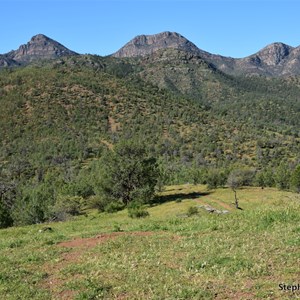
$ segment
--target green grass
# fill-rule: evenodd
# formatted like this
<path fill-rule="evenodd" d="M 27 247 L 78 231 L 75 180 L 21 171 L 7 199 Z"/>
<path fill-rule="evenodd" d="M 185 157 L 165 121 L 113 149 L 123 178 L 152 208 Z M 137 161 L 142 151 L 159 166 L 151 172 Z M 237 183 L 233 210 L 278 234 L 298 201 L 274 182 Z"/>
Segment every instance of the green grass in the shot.
<path fill-rule="evenodd" d="M 300 293 L 284 292 L 279 290 L 278 283 L 299 284 L 300 242 L 300 197 L 296 194 L 269 189 L 245 188 L 238 191 L 241 206 L 244 210 L 235 210 L 233 204 L 233 192 L 229 189 L 222 189 L 207 191 L 204 186 L 183 185 L 167 187 L 161 194 L 161 203 L 147 208 L 150 216 L 140 219 L 132 219 L 128 217 L 127 210 L 112 214 L 102 214 L 92 211 L 87 217 L 81 216 L 67 222 L 49 224 L 53 230 L 39 233 L 39 229 L 46 225 L 38 225 L 0 230 L 0 299 L 177 299 L 296 299 L 300 297 Z M 200 208 L 198 214 L 187 217 L 188 208 L 209 203 L 214 208 L 231 210 L 229 214 L 220 215 L 209 213 Z M 62 247 L 57 243 L 80 238 L 86 238 L 80 247 Z M 118 235 L 113 233 L 111 238 L 105 236 L 92 246 L 88 242 L 93 236 L 120 231 Z M 135 232 L 149 232 L 144 234 Z"/>

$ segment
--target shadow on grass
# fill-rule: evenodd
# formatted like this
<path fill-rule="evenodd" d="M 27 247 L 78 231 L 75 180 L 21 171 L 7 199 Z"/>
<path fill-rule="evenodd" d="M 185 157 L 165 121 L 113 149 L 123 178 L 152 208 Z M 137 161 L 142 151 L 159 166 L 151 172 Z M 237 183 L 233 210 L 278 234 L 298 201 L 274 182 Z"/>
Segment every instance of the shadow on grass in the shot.
<path fill-rule="evenodd" d="M 152 206 L 156 205 L 161 204 L 172 201 L 177 201 L 179 202 L 183 200 L 193 199 L 198 198 L 202 196 L 206 196 L 211 194 L 213 192 L 193 192 L 191 193 L 179 193 L 168 195 L 166 195 L 156 196 L 152 202 Z"/>

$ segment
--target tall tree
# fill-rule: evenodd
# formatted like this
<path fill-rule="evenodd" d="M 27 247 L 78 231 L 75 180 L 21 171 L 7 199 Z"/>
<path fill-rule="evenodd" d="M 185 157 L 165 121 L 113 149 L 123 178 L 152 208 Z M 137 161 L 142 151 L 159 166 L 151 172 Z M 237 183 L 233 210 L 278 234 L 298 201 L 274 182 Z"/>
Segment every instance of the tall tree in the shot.
<path fill-rule="evenodd" d="M 287 163 L 283 162 L 281 162 L 277 169 L 275 173 L 275 180 L 276 184 L 279 189 L 284 190 L 289 189 L 290 185 L 290 181 L 291 177 L 290 169 Z"/>
<path fill-rule="evenodd" d="M 124 205 L 128 205 L 131 201 L 136 201 L 144 203 L 150 202 L 154 196 L 155 188 L 159 178 L 159 171 L 155 158 L 149 155 L 144 144 L 135 140 L 121 141 L 112 150 L 108 150 L 101 160 L 102 168 L 99 185 L 101 194 L 108 202 L 117 201 L 121 201 Z"/>

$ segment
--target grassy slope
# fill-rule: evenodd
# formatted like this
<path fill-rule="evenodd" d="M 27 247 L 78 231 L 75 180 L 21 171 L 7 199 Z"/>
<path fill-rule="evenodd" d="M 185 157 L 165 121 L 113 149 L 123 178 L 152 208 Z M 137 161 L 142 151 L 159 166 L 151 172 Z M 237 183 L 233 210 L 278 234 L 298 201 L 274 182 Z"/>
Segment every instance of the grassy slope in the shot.
<path fill-rule="evenodd" d="M 299 235 L 300 208 L 299 195 L 287 192 L 281 192 L 271 189 L 246 188 L 237 192 L 244 211 L 235 211 L 231 203 L 233 196 L 229 189 L 220 189 L 207 193 L 204 186 L 183 185 L 168 187 L 162 194 L 162 203 L 149 208 L 150 217 L 140 220 L 129 219 L 126 210 L 112 215 L 91 212 L 88 216 L 82 216 L 68 222 L 51 224 L 53 231 L 39 233 L 40 225 L 0 230 L 0 299 L 175 299 L 295 299 L 297 294 L 279 291 L 278 283 L 299 283 L 300 242 Z M 183 216 L 189 207 L 207 203 L 219 209 L 230 209 L 230 213 L 226 215 L 210 214 L 200 209 L 199 215 L 187 218 Z M 59 246 L 58 242 L 82 238 L 94 237 L 102 233 L 110 233 L 117 230 L 123 230 L 123 234 L 83 240 L 79 246 L 71 248 Z M 131 233 L 127 232 L 149 232 L 149 234 Z"/>

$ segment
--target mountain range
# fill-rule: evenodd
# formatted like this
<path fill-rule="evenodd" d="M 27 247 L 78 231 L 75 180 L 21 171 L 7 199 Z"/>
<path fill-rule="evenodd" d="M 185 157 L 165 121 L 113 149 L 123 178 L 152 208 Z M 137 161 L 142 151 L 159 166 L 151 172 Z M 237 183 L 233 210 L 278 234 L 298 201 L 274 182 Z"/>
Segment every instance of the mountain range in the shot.
<path fill-rule="evenodd" d="M 160 50 L 167 49 L 174 49 L 179 50 L 200 58 L 212 66 L 220 71 L 230 75 L 263 76 L 274 77 L 300 75 L 300 46 L 296 47 L 292 47 L 283 43 L 275 43 L 268 45 L 256 53 L 244 58 L 234 58 L 210 53 L 198 48 L 197 46 L 178 33 L 174 32 L 162 32 L 162 33 L 151 35 L 138 35 L 116 52 L 111 55 L 116 58 L 126 58 L 145 57 L 151 55 Z M 27 44 L 20 46 L 17 50 L 4 54 L 0 55 L 0 67 L 7 67 L 24 65 L 37 60 L 58 58 L 66 56 L 80 55 L 70 50 L 59 43 L 42 34 L 38 34 L 31 39 Z"/>
<path fill-rule="evenodd" d="M 86 197 L 97 195 L 103 155 L 121 140 L 136 140 L 145 143 L 150 154 L 157 158 L 164 185 L 190 182 L 207 184 L 210 180 L 216 186 L 225 184 L 228 174 L 234 169 L 244 170 L 262 186 L 278 186 L 288 188 L 289 176 L 300 162 L 300 102 L 299 49 L 279 43 L 273 44 L 246 58 L 238 59 L 212 54 L 202 50 L 178 33 L 165 32 L 156 35 L 136 37 L 115 53 L 105 56 L 76 53 L 44 35 L 36 35 L 25 45 L 14 51 L 1 55 L 0 88 L 0 199 L 11 214 L 24 219 L 15 219 L 16 224 L 33 222 L 44 222 L 48 217 L 48 208 L 62 195 Z"/>

